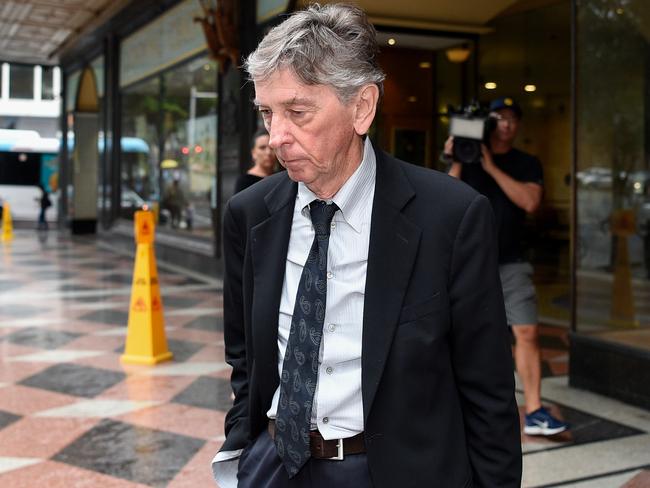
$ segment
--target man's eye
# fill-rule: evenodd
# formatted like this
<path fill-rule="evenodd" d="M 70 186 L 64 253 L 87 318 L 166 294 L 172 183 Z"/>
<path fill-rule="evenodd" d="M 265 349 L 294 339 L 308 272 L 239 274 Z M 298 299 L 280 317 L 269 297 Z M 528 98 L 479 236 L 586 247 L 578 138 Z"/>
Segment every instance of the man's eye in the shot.
<path fill-rule="evenodd" d="M 305 113 L 304 111 L 296 110 L 290 110 L 291 115 L 295 117 L 299 117 L 304 115 Z"/>
<path fill-rule="evenodd" d="M 267 109 L 260 109 L 259 111 L 263 118 L 266 118 L 271 116 L 271 111 Z"/>

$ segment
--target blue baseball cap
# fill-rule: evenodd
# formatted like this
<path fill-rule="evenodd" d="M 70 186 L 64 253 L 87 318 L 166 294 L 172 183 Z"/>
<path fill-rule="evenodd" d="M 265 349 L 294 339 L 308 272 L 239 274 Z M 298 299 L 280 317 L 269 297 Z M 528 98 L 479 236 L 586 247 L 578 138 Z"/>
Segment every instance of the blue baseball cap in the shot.
<path fill-rule="evenodd" d="M 501 97 L 494 100 L 490 103 L 489 109 L 491 112 L 503 109 L 509 109 L 513 111 L 518 118 L 521 118 L 523 114 L 522 110 L 520 106 L 513 98 L 509 97 Z"/>

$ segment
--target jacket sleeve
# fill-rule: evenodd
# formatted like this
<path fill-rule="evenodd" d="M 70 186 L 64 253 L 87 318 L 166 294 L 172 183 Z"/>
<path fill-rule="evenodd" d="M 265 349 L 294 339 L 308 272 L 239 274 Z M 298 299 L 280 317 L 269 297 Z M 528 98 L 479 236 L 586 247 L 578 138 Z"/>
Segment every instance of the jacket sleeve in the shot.
<path fill-rule="evenodd" d="M 451 346 L 453 366 L 462 406 L 467 447 L 473 471 L 473 487 L 519 488 L 521 481 L 521 444 L 518 412 L 514 394 L 514 378 L 512 354 L 498 269 L 496 228 L 490 203 L 483 195 L 477 195 L 467 208 L 458 229 L 454 242 L 449 282 L 452 325 Z"/>
<path fill-rule="evenodd" d="M 233 211 L 229 203 L 225 209 L 224 222 L 224 332 L 225 352 L 226 362 L 232 367 L 231 378 L 231 384 L 235 397 L 234 404 L 226 416 L 225 425 L 225 431 L 226 439 L 222 447 L 222 451 L 242 449 L 248 441 L 249 421 L 248 405 L 249 389 L 246 350 L 246 340 L 243 299 L 242 281 L 246 243 L 246 235 Z"/>

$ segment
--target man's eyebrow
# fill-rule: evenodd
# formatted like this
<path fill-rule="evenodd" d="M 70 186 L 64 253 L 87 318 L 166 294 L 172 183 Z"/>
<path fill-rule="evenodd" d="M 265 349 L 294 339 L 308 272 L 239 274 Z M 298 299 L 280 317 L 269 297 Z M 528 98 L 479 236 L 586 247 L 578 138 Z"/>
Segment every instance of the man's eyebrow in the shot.
<path fill-rule="evenodd" d="M 309 107 L 316 107 L 317 105 L 316 101 L 310 98 L 298 97 L 280 103 L 286 107 L 294 106 L 297 105 Z M 253 99 L 253 104 L 257 107 L 266 106 L 257 99 Z"/>

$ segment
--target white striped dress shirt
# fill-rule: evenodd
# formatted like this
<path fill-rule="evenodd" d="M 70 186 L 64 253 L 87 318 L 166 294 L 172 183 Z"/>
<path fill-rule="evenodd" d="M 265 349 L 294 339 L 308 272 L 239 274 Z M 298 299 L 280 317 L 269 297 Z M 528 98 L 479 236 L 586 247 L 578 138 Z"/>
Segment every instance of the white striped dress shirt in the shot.
<path fill-rule="evenodd" d="M 320 362 L 317 386 L 312 413 L 312 428 L 317 428 L 325 439 L 348 438 L 364 430 L 361 388 L 361 359 L 364 301 L 372 205 L 375 190 L 376 168 L 375 154 L 368 137 L 366 137 L 363 157 L 359 167 L 332 199 L 340 209 L 333 217 L 328 252 L 327 293 L 325 318 L 319 358 Z M 278 346 L 278 375 L 282 372 L 283 363 L 298 286 L 304 265 L 314 238 L 308 206 L 317 197 L 303 183 L 299 183 L 295 204 L 279 313 Z M 271 407 L 267 413 L 270 418 L 275 418 L 279 399 L 279 387 L 274 395 Z"/>

